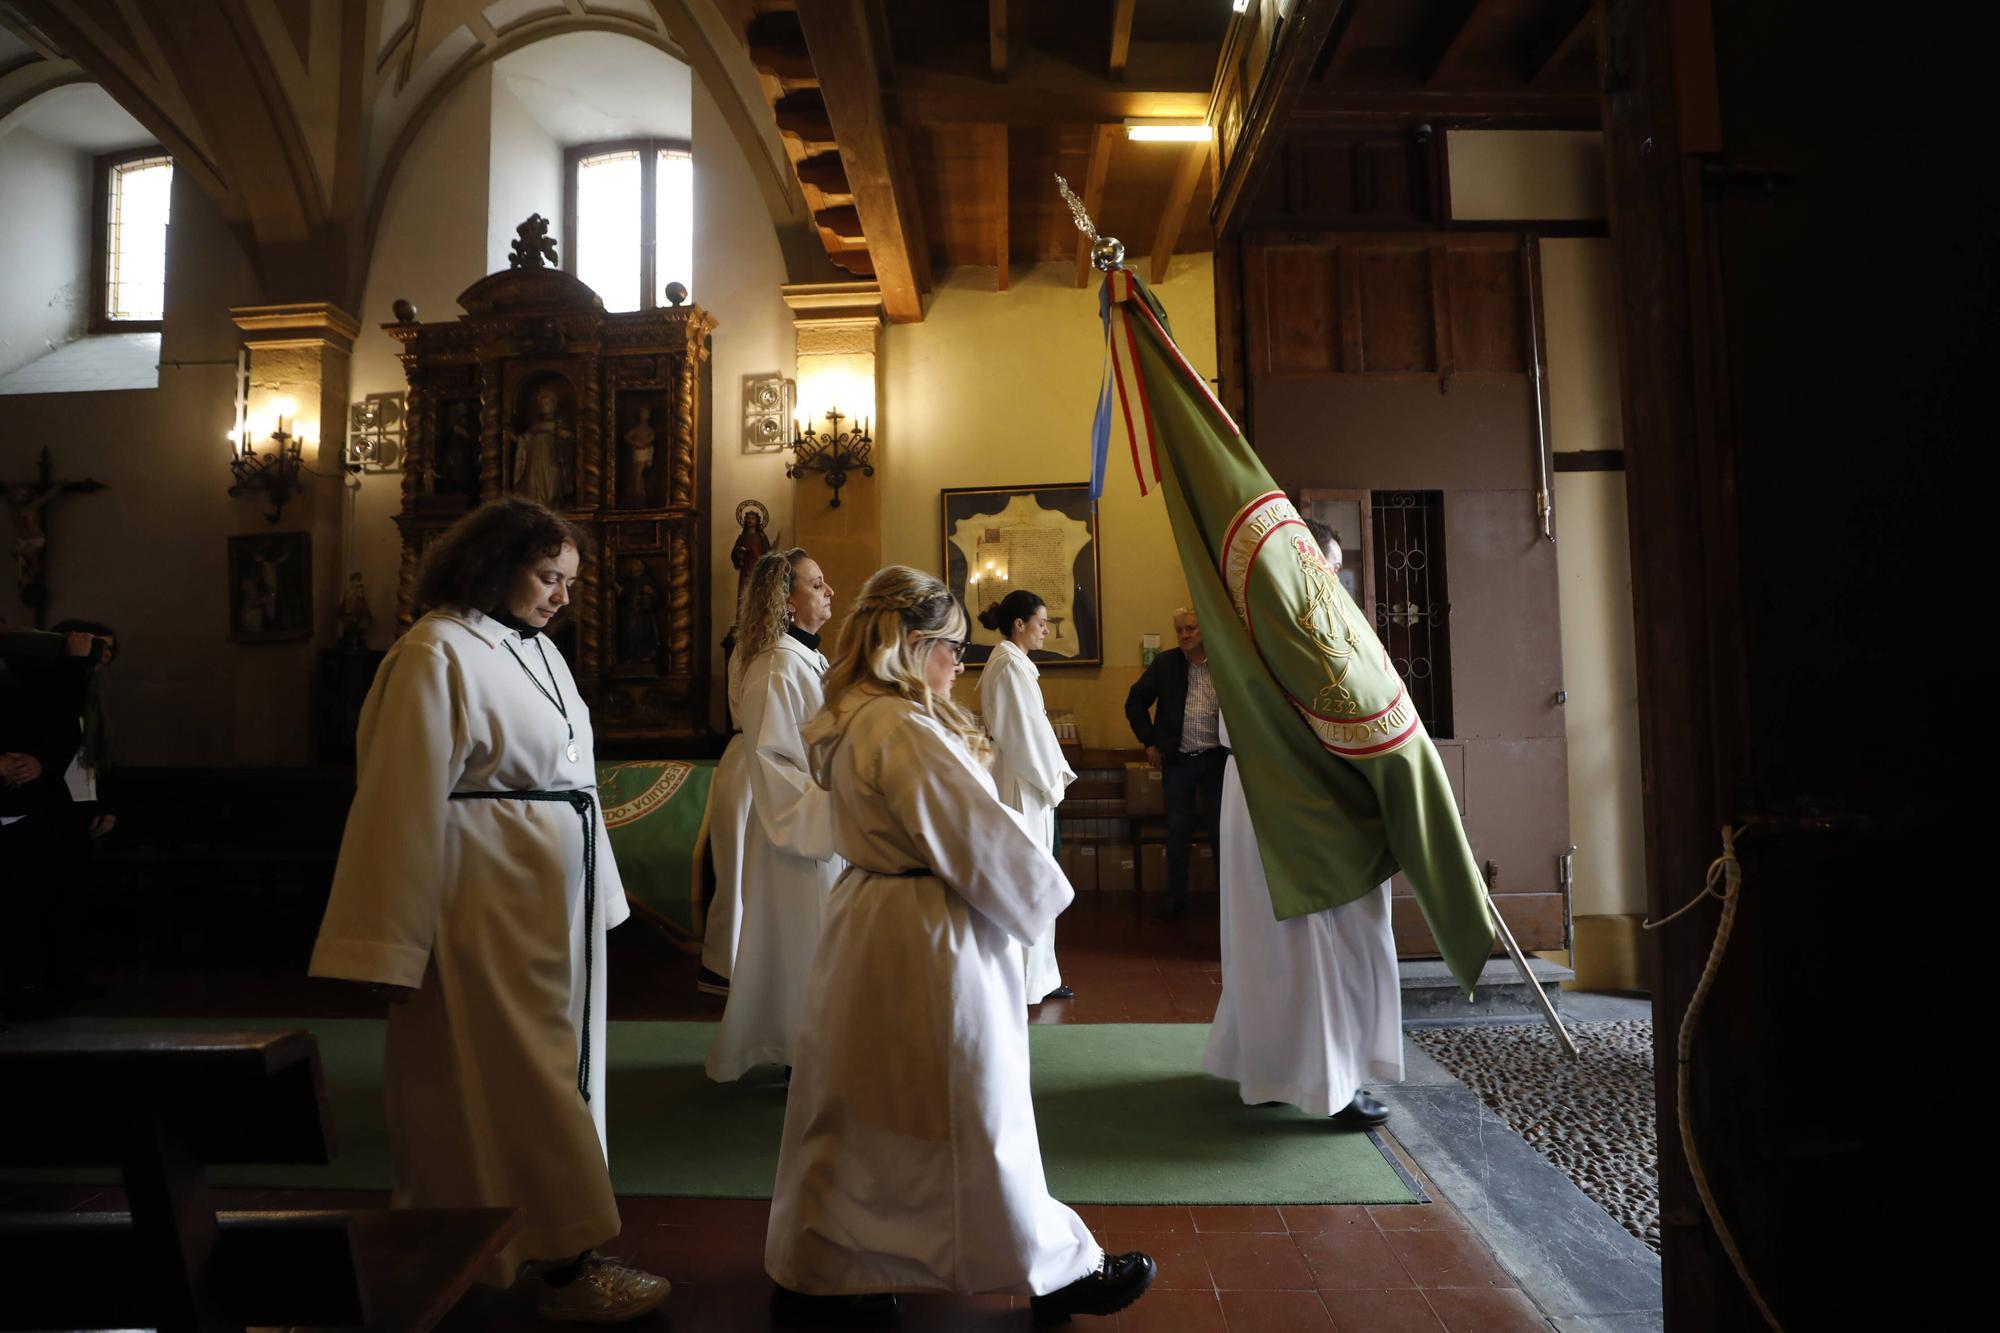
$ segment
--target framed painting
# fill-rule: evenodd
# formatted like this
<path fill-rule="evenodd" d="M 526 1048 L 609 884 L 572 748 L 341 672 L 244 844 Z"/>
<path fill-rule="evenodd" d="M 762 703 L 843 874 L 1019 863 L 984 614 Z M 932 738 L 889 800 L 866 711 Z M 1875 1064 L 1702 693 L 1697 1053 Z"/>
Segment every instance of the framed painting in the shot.
<path fill-rule="evenodd" d="M 1029 590 L 1046 602 L 1051 626 L 1045 647 L 1031 655 L 1043 667 L 1100 665 L 1103 661 L 1097 510 L 1086 483 L 1066 485 L 944 489 L 941 493 L 942 575 L 949 588 L 964 601 L 973 619 L 967 665 L 984 664 L 1000 637 L 976 623 L 979 612 L 1017 589 Z"/>
<path fill-rule="evenodd" d="M 230 640 L 241 643 L 280 642 L 310 638 L 313 626 L 311 554 L 310 534 L 302 531 L 228 537 L 229 610 Z"/>

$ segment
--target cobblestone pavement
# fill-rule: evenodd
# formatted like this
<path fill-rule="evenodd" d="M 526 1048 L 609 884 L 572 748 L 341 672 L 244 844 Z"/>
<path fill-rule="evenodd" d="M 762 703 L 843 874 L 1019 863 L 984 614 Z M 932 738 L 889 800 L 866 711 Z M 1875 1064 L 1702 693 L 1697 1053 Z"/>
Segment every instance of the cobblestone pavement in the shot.
<path fill-rule="evenodd" d="M 1574 1062 L 1561 1056 L 1551 1033 L 1542 1022 L 1410 1029 L 1409 1037 L 1481 1098 L 1485 1104 L 1632 1234 L 1658 1252 L 1660 1241 L 1653 1091 L 1652 1024 L 1649 1019 L 1569 1024 L 1580 1055 Z"/>

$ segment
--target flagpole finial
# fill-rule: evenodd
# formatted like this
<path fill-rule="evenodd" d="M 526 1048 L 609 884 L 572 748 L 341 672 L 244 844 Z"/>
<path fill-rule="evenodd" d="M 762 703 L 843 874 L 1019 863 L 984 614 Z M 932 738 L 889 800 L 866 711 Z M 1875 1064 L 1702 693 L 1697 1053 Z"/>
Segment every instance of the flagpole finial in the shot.
<path fill-rule="evenodd" d="M 1057 173 L 1055 178 L 1060 192 L 1070 208 L 1075 225 L 1092 243 L 1091 255 L 1093 267 L 1103 273 L 1124 267 L 1125 247 L 1117 238 L 1100 236 L 1084 205 L 1061 174 Z"/>

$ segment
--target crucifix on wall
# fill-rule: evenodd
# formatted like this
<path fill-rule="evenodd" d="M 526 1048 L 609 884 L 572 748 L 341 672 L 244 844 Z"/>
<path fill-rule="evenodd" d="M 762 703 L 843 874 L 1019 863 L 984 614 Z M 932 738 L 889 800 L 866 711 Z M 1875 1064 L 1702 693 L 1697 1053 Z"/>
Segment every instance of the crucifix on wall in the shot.
<path fill-rule="evenodd" d="M 13 531 L 12 551 L 16 565 L 16 580 L 21 602 L 32 611 L 36 629 L 45 628 L 48 593 L 47 577 L 48 505 L 62 495 L 90 493 L 105 488 L 106 484 L 92 479 L 54 479 L 50 452 L 45 446 L 38 457 L 38 476 L 33 480 L 0 482 Z"/>

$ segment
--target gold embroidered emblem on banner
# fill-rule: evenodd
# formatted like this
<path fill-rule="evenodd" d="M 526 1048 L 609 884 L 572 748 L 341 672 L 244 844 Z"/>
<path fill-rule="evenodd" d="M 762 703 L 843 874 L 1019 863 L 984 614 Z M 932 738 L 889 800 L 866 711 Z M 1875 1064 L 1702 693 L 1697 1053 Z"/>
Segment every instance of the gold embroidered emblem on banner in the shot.
<path fill-rule="evenodd" d="M 1292 503 L 1280 492 L 1270 492 L 1250 500 L 1231 521 L 1222 544 L 1220 566 L 1230 600 L 1266 667 L 1327 750 L 1351 759 L 1378 757 L 1401 748 L 1421 732 L 1421 723 L 1379 640 L 1333 574 Z"/>

